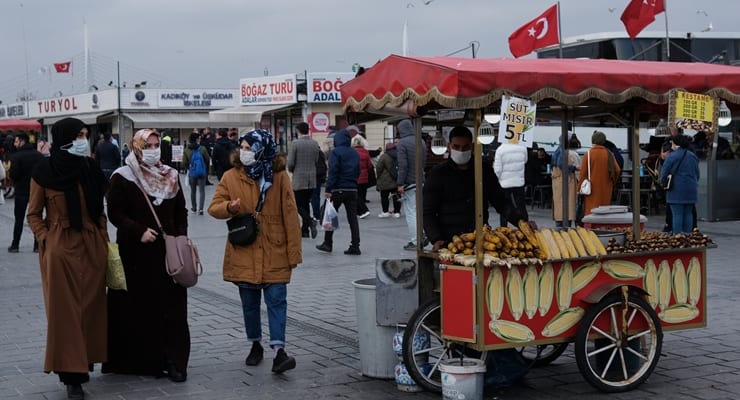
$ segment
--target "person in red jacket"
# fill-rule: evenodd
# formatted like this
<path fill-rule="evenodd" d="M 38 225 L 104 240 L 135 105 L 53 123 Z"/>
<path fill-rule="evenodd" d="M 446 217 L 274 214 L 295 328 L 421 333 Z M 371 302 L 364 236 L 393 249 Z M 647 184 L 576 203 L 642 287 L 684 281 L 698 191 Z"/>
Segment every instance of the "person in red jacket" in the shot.
<path fill-rule="evenodd" d="M 367 190 L 369 186 L 369 177 L 371 173 L 374 174 L 374 168 L 368 151 L 366 148 L 366 143 L 363 137 L 359 135 L 352 138 L 351 145 L 359 155 L 359 160 L 360 172 L 357 183 L 358 183 L 358 191 L 357 214 L 360 219 L 363 219 L 370 215 L 366 200 Z"/>

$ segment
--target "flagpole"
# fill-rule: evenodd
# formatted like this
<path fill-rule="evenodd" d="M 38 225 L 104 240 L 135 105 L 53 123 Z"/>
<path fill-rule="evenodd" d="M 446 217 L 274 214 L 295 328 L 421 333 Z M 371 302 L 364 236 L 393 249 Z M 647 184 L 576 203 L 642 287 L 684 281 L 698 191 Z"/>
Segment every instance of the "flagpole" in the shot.
<path fill-rule="evenodd" d="M 85 18 L 83 18 L 84 42 L 84 90 L 89 90 L 90 86 L 89 84 L 88 69 L 89 60 L 88 39 L 88 31 Z"/>
<path fill-rule="evenodd" d="M 665 20 L 666 42 L 666 60 L 664 61 L 670 61 L 670 41 L 669 37 L 668 18 L 668 10 L 667 3 L 668 5 L 668 0 L 664 0 L 664 16 Z"/>
<path fill-rule="evenodd" d="M 562 36 L 562 26 L 560 12 L 560 3 L 558 0 L 557 4 L 557 8 L 558 28 L 558 36 L 559 54 L 559 58 L 563 58 Z"/>
<path fill-rule="evenodd" d="M 402 41 L 402 55 L 404 56 L 408 56 L 408 43 L 407 24 L 407 20 L 405 20 L 404 23 Z"/>

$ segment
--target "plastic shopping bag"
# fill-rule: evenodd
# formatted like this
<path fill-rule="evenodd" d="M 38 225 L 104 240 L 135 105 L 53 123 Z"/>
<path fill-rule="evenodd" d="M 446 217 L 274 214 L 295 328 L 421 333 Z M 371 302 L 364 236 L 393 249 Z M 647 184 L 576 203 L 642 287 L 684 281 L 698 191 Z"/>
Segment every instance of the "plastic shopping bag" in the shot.
<path fill-rule="evenodd" d="M 322 228 L 326 231 L 334 231 L 338 229 L 339 225 L 338 215 L 334 206 L 331 201 L 327 200 L 325 203 L 325 207 L 324 214 L 322 222 Z"/>

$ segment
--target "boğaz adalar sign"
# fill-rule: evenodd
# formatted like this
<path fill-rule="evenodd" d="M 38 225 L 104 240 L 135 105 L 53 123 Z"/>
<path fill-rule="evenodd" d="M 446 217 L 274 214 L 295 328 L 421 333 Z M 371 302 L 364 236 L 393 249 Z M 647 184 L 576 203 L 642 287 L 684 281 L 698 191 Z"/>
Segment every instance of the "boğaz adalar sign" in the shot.
<path fill-rule="evenodd" d="M 534 141 L 534 129 L 536 118 L 536 104 L 526 99 L 506 96 L 501 99 L 501 118 L 499 125 L 498 141 L 502 143 L 517 144 L 526 147 L 530 147 Z"/>

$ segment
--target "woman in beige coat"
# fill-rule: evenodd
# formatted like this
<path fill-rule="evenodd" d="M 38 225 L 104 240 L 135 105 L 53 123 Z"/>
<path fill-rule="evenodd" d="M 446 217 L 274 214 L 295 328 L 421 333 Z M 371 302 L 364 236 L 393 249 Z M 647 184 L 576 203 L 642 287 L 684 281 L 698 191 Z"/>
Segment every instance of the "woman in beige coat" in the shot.
<path fill-rule="evenodd" d="M 277 374 L 296 367 L 295 359 L 285 352 L 285 330 L 287 315 L 287 285 L 290 281 L 292 269 L 302 262 L 301 234 L 298 213 L 290 179 L 285 169 L 285 156 L 276 157 L 276 146 L 271 134 L 264 130 L 259 129 L 248 132 L 240 139 L 240 149 L 234 154 L 233 167 L 224 173 L 207 212 L 217 219 L 225 219 L 248 213 L 254 214 L 262 197 L 264 206 L 257 216 L 259 231 L 255 242 L 246 246 L 233 245 L 227 240 L 225 250 L 223 269 L 224 280 L 235 283 L 239 287 L 247 339 L 253 343 L 245 362 L 249 366 L 257 365 L 263 358 L 260 306 L 263 293 L 268 313 L 270 339 L 269 343 L 275 354 L 271 371 Z"/>
<path fill-rule="evenodd" d="M 88 129 L 81 120 L 66 118 L 55 123 L 52 128 L 53 142 L 50 156 L 35 168 L 32 176 L 27 220 L 39 243 L 39 257 L 47 320 L 47 341 L 44 371 L 57 373 L 67 388 L 68 399 L 83 399 L 84 395 L 81 384 L 89 380 L 88 370 L 92 364 L 106 360 L 106 296 L 105 292 L 108 234 L 103 200 L 106 187 L 106 179 L 97 164 L 89 155 Z"/>
<path fill-rule="evenodd" d="M 572 138 L 568 142 L 568 149 L 564 152 L 558 150 L 552 160 L 552 169 L 551 176 L 552 180 L 553 202 L 553 218 L 557 227 L 563 227 L 563 180 L 562 182 L 563 171 L 560 166 L 562 157 L 567 157 L 568 201 L 568 207 L 567 212 L 569 219 L 567 226 L 571 226 L 572 221 L 576 218 L 576 201 L 578 190 L 576 174 L 581 164 L 581 160 L 576 151 L 580 146 L 579 140 Z"/>

